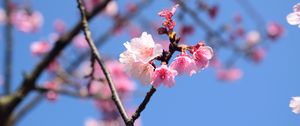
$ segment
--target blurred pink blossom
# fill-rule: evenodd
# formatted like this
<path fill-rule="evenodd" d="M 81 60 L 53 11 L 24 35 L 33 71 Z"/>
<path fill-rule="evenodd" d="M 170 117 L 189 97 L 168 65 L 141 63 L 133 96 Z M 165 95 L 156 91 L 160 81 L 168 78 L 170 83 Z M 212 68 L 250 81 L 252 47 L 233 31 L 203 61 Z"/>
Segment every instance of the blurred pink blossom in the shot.
<path fill-rule="evenodd" d="M 117 0 L 114 0 L 110 1 L 106 7 L 104 12 L 105 12 L 106 15 L 113 17 L 117 15 L 118 13 L 118 5 L 116 1 Z"/>
<path fill-rule="evenodd" d="M 261 39 L 260 33 L 257 31 L 251 31 L 247 33 L 246 38 L 246 42 L 248 46 L 252 46 L 257 44 Z"/>
<path fill-rule="evenodd" d="M 75 37 L 73 40 L 74 42 L 74 46 L 79 49 L 84 50 L 89 48 L 89 46 L 84 35 L 82 34 L 80 34 L 76 36 Z"/>
<path fill-rule="evenodd" d="M 58 20 L 55 20 L 54 25 L 55 32 L 62 34 L 62 33 L 66 32 L 66 26 L 64 21 L 60 19 L 56 19 Z"/>
<path fill-rule="evenodd" d="M 32 43 L 30 48 L 33 56 L 40 56 L 45 54 L 50 50 L 51 46 L 49 43 L 50 42 L 44 41 L 37 41 Z"/>
<path fill-rule="evenodd" d="M 177 71 L 170 68 L 166 65 L 161 65 L 161 66 L 155 69 L 153 77 L 153 86 L 156 87 L 160 86 L 160 85 L 162 82 L 165 86 L 170 88 L 171 87 L 175 85 L 175 76 L 177 75 Z"/>
<path fill-rule="evenodd" d="M 23 9 L 19 9 L 21 10 L 17 10 L 13 11 L 12 16 L 12 22 L 15 27 L 19 30 L 23 32 L 28 33 L 36 32 L 42 26 L 43 22 L 43 17 L 41 13 L 37 11 L 29 12 Z"/>
<path fill-rule="evenodd" d="M 292 112 L 297 113 L 295 114 L 300 114 L 300 97 L 298 96 L 296 97 L 292 97 L 291 101 L 290 102 L 289 107 L 292 108 Z"/>
<path fill-rule="evenodd" d="M 252 49 L 250 53 L 250 57 L 252 60 L 253 61 L 256 63 L 260 63 L 263 59 L 265 56 L 265 50 L 262 48 L 256 48 Z"/>
<path fill-rule="evenodd" d="M 242 77 L 242 73 L 240 69 L 236 68 L 231 68 L 227 69 L 219 69 L 217 72 L 217 77 L 219 80 L 228 81 L 235 81 L 241 78 Z"/>
<path fill-rule="evenodd" d="M 272 40 L 276 40 L 280 37 L 281 37 L 284 31 L 284 28 L 279 24 L 275 22 L 271 22 L 269 23 L 268 23 L 267 27 L 267 31 L 268 37 Z"/>

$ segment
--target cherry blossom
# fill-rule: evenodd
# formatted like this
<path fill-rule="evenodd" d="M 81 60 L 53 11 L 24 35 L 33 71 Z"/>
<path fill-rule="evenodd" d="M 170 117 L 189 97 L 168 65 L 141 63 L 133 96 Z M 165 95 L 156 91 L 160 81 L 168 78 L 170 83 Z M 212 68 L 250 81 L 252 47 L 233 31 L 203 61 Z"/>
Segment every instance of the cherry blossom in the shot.
<path fill-rule="evenodd" d="M 261 39 L 260 33 L 257 31 L 251 31 L 247 33 L 246 37 L 246 41 L 248 46 L 252 46 L 258 43 Z"/>
<path fill-rule="evenodd" d="M 151 35 L 146 32 L 143 32 L 140 38 L 134 38 L 129 42 L 124 43 L 124 45 L 129 53 L 133 54 L 135 60 L 138 61 L 145 63 L 147 63 L 151 60 L 160 55 L 161 55 L 162 51 L 162 46 L 159 44 L 155 44 L 155 43 Z M 122 56 L 121 56 L 121 58 L 126 58 Z M 123 54 L 124 53 L 120 54 L 123 55 Z"/>
<path fill-rule="evenodd" d="M 17 29 L 23 32 L 28 33 L 36 32 L 42 25 L 43 23 L 43 17 L 41 13 L 37 11 L 29 12 L 23 9 L 21 9 L 19 10 L 13 11 L 12 16 L 12 22 Z"/>
<path fill-rule="evenodd" d="M 256 63 L 262 62 L 261 61 L 265 56 L 265 50 L 262 48 L 255 48 L 251 50 L 250 54 L 250 58 Z"/>
<path fill-rule="evenodd" d="M 292 108 L 292 112 L 297 113 L 295 114 L 300 114 L 300 97 L 298 96 L 296 97 L 292 97 L 291 101 L 290 102 L 289 107 Z"/>
<path fill-rule="evenodd" d="M 174 5 L 169 11 L 169 9 L 165 9 L 159 12 L 158 15 L 162 17 L 165 17 L 167 19 L 171 19 L 174 14 L 176 10 L 179 5 L 180 4 L 178 4 Z"/>
<path fill-rule="evenodd" d="M 196 69 L 197 70 L 195 61 L 188 55 L 186 53 L 182 53 L 176 57 L 170 66 L 170 68 L 176 70 L 178 73 L 180 75 L 184 73 L 188 74 L 188 75 L 192 76 L 192 74 L 196 73 Z"/>
<path fill-rule="evenodd" d="M 158 15 L 165 18 L 166 19 L 163 23 L 163 27 L 164 26 L 170 30 L 174 30 L 172 29 L 174 28 L 176 24 L 175 21 L 174 21 L 171 19 L 174 14 L 176 10 L 179 5 L 180 4 L 177 4 L 173 6 L 172 9 L 168 10 L 170 9 L 165 9 L 159 12 Z"/>
<path fill-rule="evenodd" d="M 272 40 L 276 40 L 280 37 L 281 37 L 284 31 L 284 28 L 279 24 L 275 22 L 271 22 L 269 23 L 268 23 L 267 27 L 267 31 L 268 37 Z"/>
<path fill-rule="evenodd" d="M 210 19 L 214 20 L 215 19 L 217 15 L 219 10 L 219 6 L 218 5 L 214 5 L 208 9 L 208 12 Z"/>
<path fill-rule="evenodd" d="M 127 65 L 126 64 L 126 69 L 131 76 L 139 80 L 142 84 L 147 85 L 151 84 L 152 80 L 152 77 L 154 73 L 154 68 L 151 64 L 147 63 L 135 62 L 134 63 Z"/>
<path fill-rule="evenodd" d="M 159 66 L 161 67 L 155 69 L 153 77 L 153 86 L 158 87 L 162 82 L 166 87 L 170 87 L 169 88 L 175 85 L 175 76 L 177 75 L 177 71 L 170 68 L 166 65 L 162 64 L 164 65 Z"/>
<path fill-rule="evenodd" d="M 196 50 L 193 52 L 192 52 L 197 68 L 200 69 L 200 70 L 205 68 L 208 67 L 209 63 L 209 60 L 212 59 L 213 55 L 213 49 L 211 47 L 202 45 L 203 46 L 196 47 Z"/>
<path fill-rule="evenodd" d="M 293 10 L 294 12 L 288 14 L 286 18 L 288 23 L 292 25 L 298 25 L 299 28 L 300 26 L 300 3 L 297 3 L 297 4 L 293 6 Z"/>
<path fill-rule="evenodd" d="M 90 118 L 86 119 L 86 120 L 84 124 L 84 126 L 100 126 L 99 123 L 99 121 L 95 119 L 91 118 Z"/>
<path fill-rule="evenodd" d="M 115 0 L 111 0 L 113 1 L 110 1 L 106 7 L 104 12 L 105 12 L 106 15 L 113 17 L 117 15 L 118 13 L 118 5 L 116 1 Z"/>
<path fill-rule="evenodd" d="M 227 69 L 221 69 L 217 71 L 217 77 L 219 80 L 228 81 L 234 81 L 240 79 L 242 77 L 242 73 L 240 69 L 236 68 L 231 68 Z"/>
<path fill-rule="evenodd" d="M 43 55 L 49 51 L 51 47 L 52 46 L 48 43 L 50 42 L 44 41 L 37 41 L 32 43 L 30 48 L 33 55 L 35 56 L 39 56 Z"/>
<path fill-rule="evenodd" d="M 54 24 L 54 28 L 56 32 L 60 33 L 64 33 L 66 30 L 66 26 L 64 21 L 60 19 L 56 19 L 58 20 L 55 20 Z"/>

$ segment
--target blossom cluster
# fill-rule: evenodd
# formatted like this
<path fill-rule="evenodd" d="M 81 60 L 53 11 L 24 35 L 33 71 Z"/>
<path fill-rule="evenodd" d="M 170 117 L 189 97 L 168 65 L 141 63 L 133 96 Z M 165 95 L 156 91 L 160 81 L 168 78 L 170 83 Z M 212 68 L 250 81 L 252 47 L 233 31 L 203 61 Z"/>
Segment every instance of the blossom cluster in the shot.
<path fill-rule="evenodd" d="M 127 71 L 130 75 L 138 79 L 143 84 L 148 85 L 150 84 L 157 88 L 160 84 L 164 84 L 167 87 L 172 87 L 175 83 L 175 76 L 185 74 L 192 75 L 198 71 L 208 67 L 209 61 L 213 56 L 213 51 L 211 47 L 207 46 L 202 42 L 197 43 L 195 46 L 179 45 L 178 44 L 179 39 L 175 40 L 176 38 L 176 34 L 173 30 L 176 23 L 172 18 L 176 10 L 179 5 L 174 5 L 171 10 L 165 9 L 158 13 L 158 15 L 166 18 L 162 25 L 165 26 L 158 29 L 159 34 L 167 34 L 173 42 L 171 41 L 169 46 L 169 50 L 167 51 L 162 48 L 162 45 L 155 43 L 151 35 L 144 31 L 141 36 L 134 38 L 129 42 L 124 43 L 124 45 L 127 50 L 120 54 L 120 58 L 119 61 L 124 64 Z M 175 51 L 179 51 L 181 53 L 175 57 L 172 63 L 168 66 L 168 62 Z M 161 65 L 157 68 L 154 60 L 158 60 L 162 61 Z"/>

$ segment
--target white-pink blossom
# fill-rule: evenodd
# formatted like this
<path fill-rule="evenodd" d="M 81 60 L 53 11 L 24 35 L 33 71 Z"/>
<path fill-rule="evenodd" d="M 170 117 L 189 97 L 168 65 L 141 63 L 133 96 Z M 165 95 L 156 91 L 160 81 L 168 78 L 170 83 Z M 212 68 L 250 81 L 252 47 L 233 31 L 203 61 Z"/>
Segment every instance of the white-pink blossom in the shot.
<path fill-rule="evenodd" d="M 292 108 L 292 112 L 297 113 L 295 114 L 300 114 L 300 97 L 298 96 L 296 97 L 292 97 L 291 101 L 290 102 L 289 107 Z"/>
<path fill-rule="evenodd" d="M 151 81 L 153 73 L 154 69 L 154 68 L 149 62 L 155 58 L 156 57 L 161 55 L 163 50 L 162 51 L 162 46 L 159 44 L 155 44 L 155 43 L 151 35 L 146 33 L 147 32 L 143 32 L 141 36 L 141 37 L 131 39 L 131 41 L 129 42 L 124 43 L 124 47 L 125 46 L 127 50 L 120 54 L 120 56 L 119 61 L 125 65 L 125 68 L 128 73 L 132 76 L 141 81 L 142 84 L 150 84 L 152 80 Z"/>
<path fill-rule="evenodd" d="M 261 39 L 260 33 L 257 31 L 251 31 L 247 33 L 246 38 L 246 42 L 248 46 L 252 46 L 258 43 Z"/>
<path fill-rule="evenodd" d="M 160 55 L 161 55 L 162 51 L 162 46 L 159 44 L 155 44 L 155 43 L 151 35 L 146 32 L 143 32 L 141 36 L 141 37 L 131 39 L 131 41 L 129 42 L 124 43 L 124 45 L 126 48 L 128 52 L 123 52 L 125 53 L 129 53 L 134 54 L 130 56 L 134 56 L 135 62 L 140 62 L 147 63 L 151 60 L 152 60 L 156 57 Z M 126 57 L 121 57 L 120 56 L 120 61 L 124 59 L 121 59 Z M 124 55 L 123 53 L 120 55 Z"/>
<path fill-rule="evenodd" d="M 153 77 L 153 86 L 156 87 L 160 86 L 160 84 L 163 84 L 167 87 L 171 87 L 175 85 L 175 76 L 177 75 L 177 71 L 170 68 L 166 65 L 161 65 L 161 66 L 155 69 Z"/>
<path fill-rule="evenodd" d="M 196 73 L 197 68 L 196 67 L 195 61 L 188 55 L 185 53 L 181 53 L 183 54 L 178 55 L 171 64 L 170 67 L 172 69 L 176 70 L 178 73 L 180 75 L 184 73 L 185 73 L 191 76 L 192 74 Z"/>
<path fill-rule="evenodd" d="M 297 3 L 297 4 L 293 6 L 293 10 L 294 12 L 288 14 L 286 18 L 288 23 L 292 25 L 298 25 L 299 28 L 300 26 L 300 3 Z"/>
<path fill-rule="evenodd" d="M 193 55 L 197 68 L 200 70 L 205 68 L 208 67 L 209 64 L 209 60 L 212 59 L 213 55 L 213 49 L 211 47 L 207 46 L 199 46 L 197 50 L 193 52 Z"/>
<path fill-rule="evenodd" d="M 89 118 L 85 121 L 84 126 L 100 126 L 99 121 L 93 118 Z"/>
<path fill-rule="evenodd" d="M 134 62 L 134 63 L 126 65 L 126 69 L 130 75 L 139 80 L 142 84 L 147 85 L 151 84 L 152 81 L 152 77 L 154 72 L 154 68 L 151 64 L 147 63 L 138 62 Z"/>
<path fill-rule="evenodd" d="M 37 41 L 32 43 L 30 48 L 33 55 L 36 56 L 44 55 L 46 53 L 50 50 L 51 46 L 49 43 L 50 42 L 44 41 Z"/>

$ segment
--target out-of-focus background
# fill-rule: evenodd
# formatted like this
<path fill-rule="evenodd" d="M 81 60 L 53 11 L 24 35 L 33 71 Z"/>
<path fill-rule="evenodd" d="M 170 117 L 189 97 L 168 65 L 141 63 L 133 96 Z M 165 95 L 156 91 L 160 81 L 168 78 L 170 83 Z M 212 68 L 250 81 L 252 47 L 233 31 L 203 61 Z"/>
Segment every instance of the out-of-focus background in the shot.
<path fill-rule="evenodd" d="M 300 29 L 296 26 L 289 25 L 286 20 L 286 15 L 292 11 L 292 6 L 299 2 L 295 0 L 247 0 L 265 21 L 276 21 L 283 25 L 285 29 L 283 36 L 277 42 L 268 42 L 268 48 L 266 51 L 266 56 L 262 62 L 257 64 L 242 58 L 237 60 L 235 66 L 241 69 L 243 73 L 242 79 L 232 82 L 224 82 L 216 79 L 216 72 L 210 67 L 191 77 L 187 76 L 180 76 L 176 78 L 176 85 L 170 89 L 163 86 L 159 87 L 157 91 L 152 98 L 146 109 L 141 116 L 142 126 L 199 126 L 203 125 L 210 126 L 296 126 L 300 124 L 300 115 L 293 114 L 289 106 L 289 102 L 292 96 L 300 96 L 300 66 L 299 52 L 300 44 L 299 38 Z M 65 21 L 68 29 L 73 27 L 80 17 L 75 0 L 54 0 L 48 1 L 34 0 L 30 0 L 31 7 L 41 12 L 44 18 L 44 24 L 38 32 L 33 34 L 27 34 L 14 30 L 15 51 L 14 54 L 14 76 L 13 83 L 15 88 L 19 85 L 23 77 L 21 73 L 31 71 L 40 59 L 32 56 L 29 47 L 32 42 L 42 39 L 48 39 L 49 34 L 53 31 L 53 22 L 57 19 L 61 19 Z M 20 126 L 58 126 L 63 125 L 76 126 L 80 126 L 84 125 L 85 120 L 89 118 L 101 118 L 100 112 L 96 109 L 92 100 L 77 99 L 66 96 L 60 96 L 56 102 L 43 101 L 17 124 Z M 199 14 L 200 18 L 208 22 L 210 27 L 217 28 L 225 23 L 232 22 L 233 16 L 237 13 L 243 16 L 243 24 L 246 30 L 256 29 L 257 24 L 249 12 L 235 0 L 212 0 L 207 2 L 213 4 L 218 4 L 220 8 L 218 15 L 214 21 L 209 21 L 207 14 Z M 125 50 L 123 43 L 131 39 L 129 32 L 125 30 L 112 37 L 99 49 L 102 54 L 117 60 L 120 53 Z M 174 4 L 169 1 L 163 1 L 155 0 L 133 19 L 133 22 L 142 22 L 148 21 L 161 23 L 163 19 L 156 14 L 161 10 L 170 7 Z M 92 33 L 95 39 L 112 26 L 112 20 L 104 15 L 100 15 L 91 22 Z M 149 86 L 141 86 L 138 82 L 138 92 L 133 95 L 133 106 L 137 106 L 142 100 Z M 201 28 L 195 26 L 196 30 L 195 34 L 187 38 L 187 43 L 194 44 L 199 41 L 206 39 Z M 125 11 L 128 1 L 117 1 L 120 12 Z M 229 53 L 221 50 L 218 54 L 221 58 L 227 57 Z M 0 43 L 0 59 L 3 59 L 3 43 Z M 185 1 L 192 9 L 195 1 Z M 2 35 L 4 26 L 0 25 L 0 34 Z M 142 31 L 151 31 L 142 25 Z M 3 64 L 1 61 L 0 66 L 0 70 L 3 71 Z M 153 38 L 158 41 L 166 38 Z M 186 21 L 193 23 L 189 17 Z M 43 77 L 38 80 L 43 83 Z M 5 40 L 1 36 L 0 41 Z M 21 0 L 15 2 L 25 2 Z M 179 22 L 176 26 L 180 26 Z M 69 54 L 71 58 L 73 54 Z"/>

